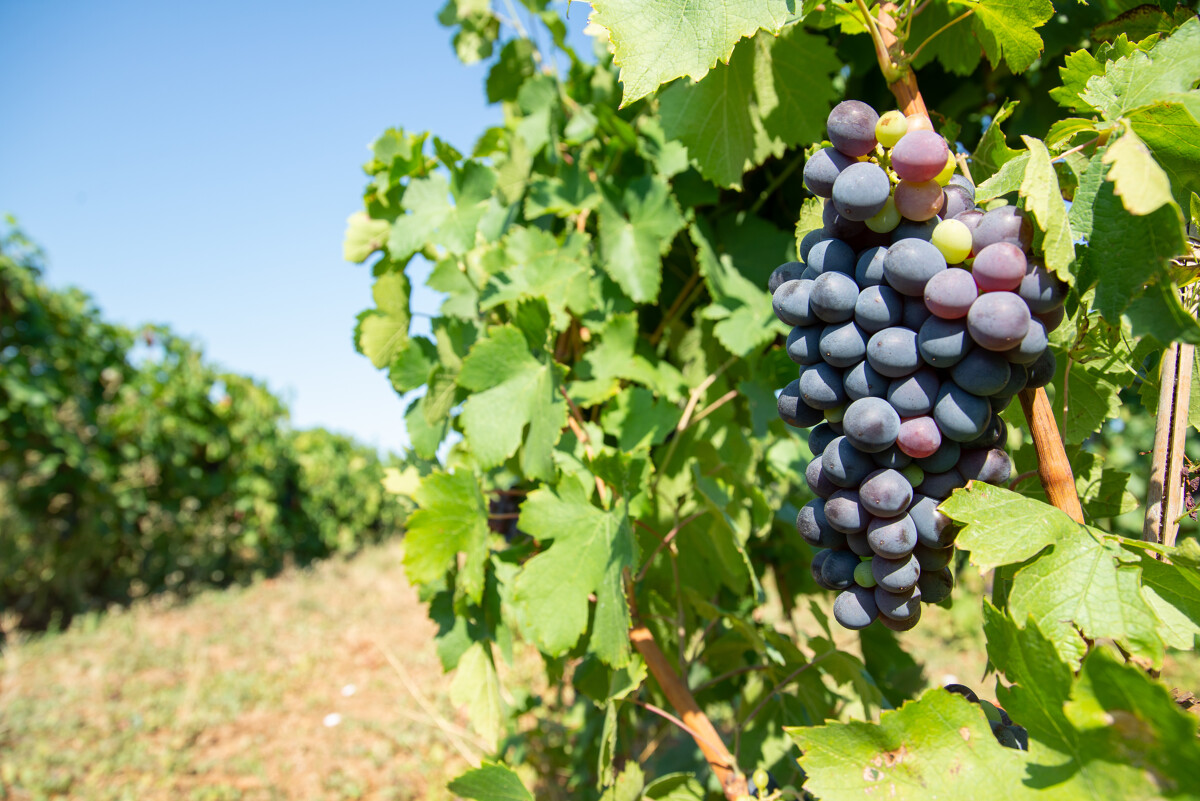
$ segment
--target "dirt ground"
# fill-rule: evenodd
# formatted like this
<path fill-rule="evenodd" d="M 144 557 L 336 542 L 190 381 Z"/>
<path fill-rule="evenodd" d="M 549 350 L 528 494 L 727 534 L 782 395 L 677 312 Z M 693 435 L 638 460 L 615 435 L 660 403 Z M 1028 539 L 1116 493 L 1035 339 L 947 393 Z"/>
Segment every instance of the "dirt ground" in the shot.
<path fill-rule="evenodd" d="M 78 619 L 66 633 L 15 641 L 0 659 L 0 798 L 157 799 L 446 799 L 445 783 L 482 753 L 447 698 L 449 687 L 433 649 L 434 628 L 403 576 L 399 544 L 371 549 L 351 560 L 330 560 L 311 570 L 293 571 L 243 589 L 207 592 L 184 604 L 157 600 L 105 615 Z"/>

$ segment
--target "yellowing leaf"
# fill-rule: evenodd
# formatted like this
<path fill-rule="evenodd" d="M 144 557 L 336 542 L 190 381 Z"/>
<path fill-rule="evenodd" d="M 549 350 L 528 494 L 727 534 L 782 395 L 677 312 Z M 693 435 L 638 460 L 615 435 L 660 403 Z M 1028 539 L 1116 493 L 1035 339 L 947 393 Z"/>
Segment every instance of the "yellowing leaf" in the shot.
<path fill-rule="evenodd" d="M 1153 212 L 1165 204 L 1173 203 L 1170 182 L 1165 172 L 1155 161 L 1146 146 L 1132 129 L 1128 129 L 1108 147 L 1102 158 L 1105 163 L 1111 165 L 1106 178 L 1114 184 L 1114 193 L 1121 198 L 1123 206 L 1132 214 L 1142 216 Z"/>

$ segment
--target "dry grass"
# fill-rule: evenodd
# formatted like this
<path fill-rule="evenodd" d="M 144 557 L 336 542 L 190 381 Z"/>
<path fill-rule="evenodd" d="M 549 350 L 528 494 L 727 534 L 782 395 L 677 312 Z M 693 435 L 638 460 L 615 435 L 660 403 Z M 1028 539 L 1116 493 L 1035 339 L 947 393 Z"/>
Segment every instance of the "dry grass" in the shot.
<path fill-rule="evenodd" d="M 67 632 L 14 643 L 0 660 L 0 797 L 16 800 L 66 797 L 84 799 L 434 799 L 447 797 L 445 782 L 468 766 L 452 732 L 463 723 L 447 700 L 448 684 L 433 649 L 434 628 L 400 570 L 401 547 L 393 543 L 369 550 L 351 561 L 331 560 L 310 571 L 295 571 L 245 589 L 206 593 L 185 605 L 153 600 L 122 612 L 79 620 Z M 423 709 L 407 687 L 420 691 L 429 704 Z M 326 717 L 337 714 L 341 722 L 329 727 Z"/>

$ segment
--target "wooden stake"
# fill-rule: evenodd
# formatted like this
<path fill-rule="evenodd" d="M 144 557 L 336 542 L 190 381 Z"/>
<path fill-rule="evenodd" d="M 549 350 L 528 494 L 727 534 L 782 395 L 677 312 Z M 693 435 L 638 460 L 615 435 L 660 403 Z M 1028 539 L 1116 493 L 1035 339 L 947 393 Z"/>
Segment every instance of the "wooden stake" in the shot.
<path fill-rule="evenodd" d="M 1142 539 L 1170 546 L 1175 544 L 1178 531 L 1178 522 L 1183 506 L 1182 466 L 1189 413 L 1191 384 L 1195 352 L 1193 345 L 1172 343 L 1164 353 L 1160 373 L 1160 388 L 1149 486 Z"/>

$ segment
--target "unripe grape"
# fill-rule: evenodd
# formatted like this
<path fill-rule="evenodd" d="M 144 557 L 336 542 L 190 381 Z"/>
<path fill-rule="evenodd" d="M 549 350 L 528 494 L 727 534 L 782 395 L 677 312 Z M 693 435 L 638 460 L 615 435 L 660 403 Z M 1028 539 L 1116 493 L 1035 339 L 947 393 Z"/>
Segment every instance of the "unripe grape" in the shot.
<path fill-rule="evenodd" d="M 954 175 L 957 163 L 952 152 L 948 154 L 946 164 L 934 179 L 939 185 L 945 187 L 949 182 L 951 177 Z"/>
<path fill-rule="evenodd" d="M 914 113 L 906 117 L 907 128 L 907 132 L 922 130 L 929 131 L 933 131 L 932 121 L 925 114 Z"/>
<path fill-rule="evenodd" d="M 973 243 L 972 231 L 962 222 L 954 219 L 947 219 L 938 223 L 933 232 L 931 242 L 944 256 L 948 264 L 959 264 L 970 254 Z"/>
<path fill-rule="evenodd" d="M 909 124 L 903 113 L 897 110 L 891 110 L 882 115 L 876 124 L 875 135 L 878 142 L 886 148 L 893 147 L 903 136 L 909 128 Z"/>
<path fill-rule="evenodd" d="M 893 231 L 899 224 L 902 218 L 901 213 L 897 210 L 893 196 L 886 200 L 882 209 L 873 216 L 865 220 L 865 225 L 872 231 L 879 233 L 885 233 Z"/>
<path fill-rule="evenodd" d="M 868 558 L 857 566 L 854 571 L 854 580 L 858 585 L 868 589 L 877 586 L 872 571 L 871 560 Z"/>

